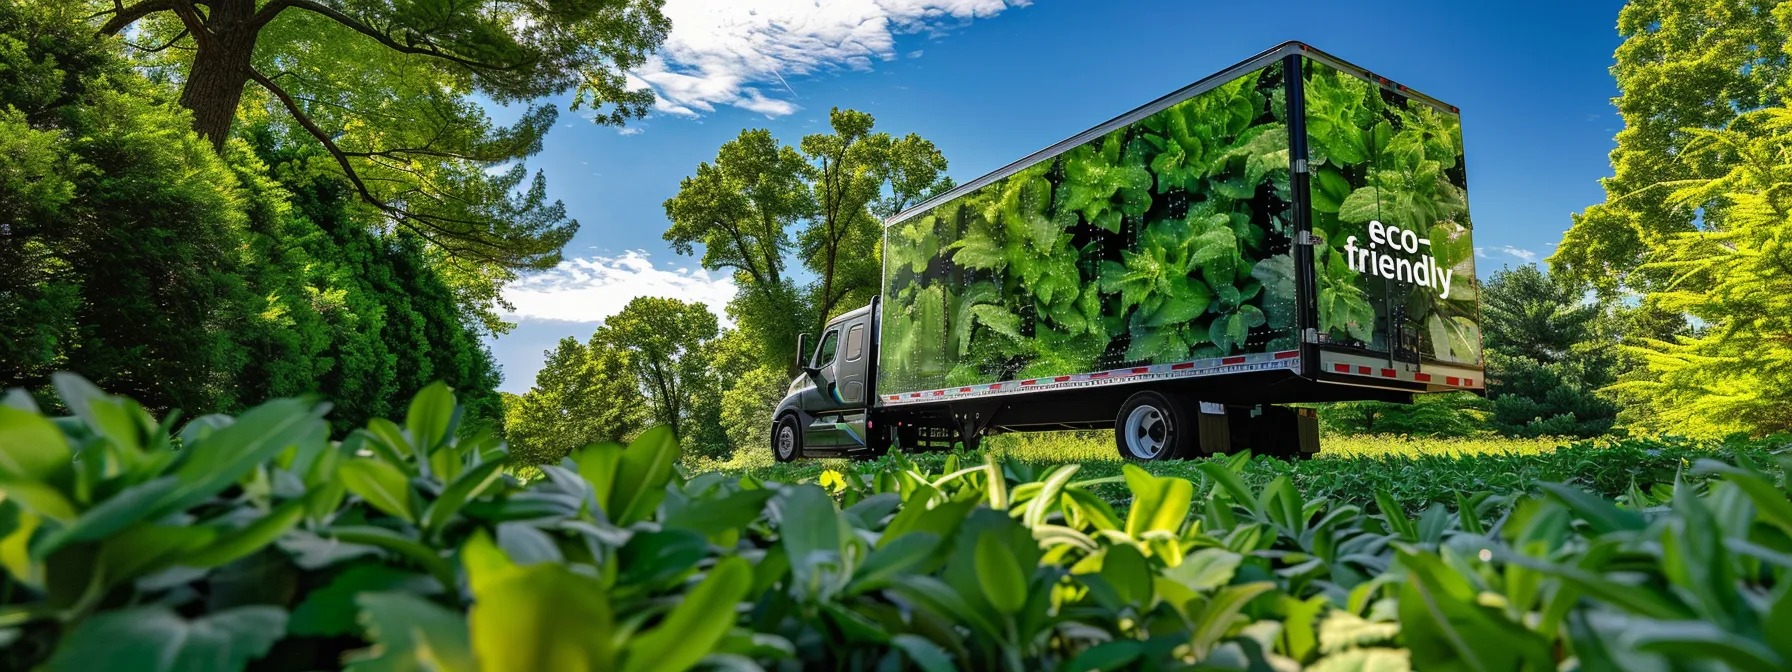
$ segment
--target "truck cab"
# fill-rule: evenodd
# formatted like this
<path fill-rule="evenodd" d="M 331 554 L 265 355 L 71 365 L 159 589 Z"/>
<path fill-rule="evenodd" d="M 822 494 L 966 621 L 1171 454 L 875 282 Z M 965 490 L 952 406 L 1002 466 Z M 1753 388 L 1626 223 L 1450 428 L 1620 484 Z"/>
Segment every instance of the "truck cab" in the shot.
<path fill-rule="evenodd" d="M 885 448 L 887 444 L 873 445 L 866 440 L 873 427 L 869 427 L 870 393 L 875 360 L 875 312 L 878 304 L 875 300 L 870 304 L 832 319 L 817 339 L 811 339 L 807 333 L 799 337 L 796 356 L 799 371 L 775 411 L 772 443 L 775 456 L 782 460 L 791 460 L 802 455 L 840 454 Z"/>

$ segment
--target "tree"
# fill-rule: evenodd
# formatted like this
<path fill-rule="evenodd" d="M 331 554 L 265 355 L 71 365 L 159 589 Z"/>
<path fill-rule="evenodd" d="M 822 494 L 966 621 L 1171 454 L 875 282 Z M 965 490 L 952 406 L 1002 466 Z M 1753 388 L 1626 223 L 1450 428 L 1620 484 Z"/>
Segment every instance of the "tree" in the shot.
<path fill-rule="evenodd" d="M 0 10 L 0 127 L 0 214 L 0 386 L 43 391 L 53 370 L 73 370 L 133 396 L 157 411 L 179 407 L 190 415 L 233 411 L 272 397 L 321 393 L 335 404 L 330 418 L 338 432 L 399 412 L 414 393 L 435 380 L 444 380 L 461 395 L 468 427 L 499 422 L 498 368 L 420 239 L 401 230 L 383 233 L 341 178 L 308 170 L 304 165 L 322 149 L 278 142 L 268 125 L 249 125 L 218 152 L 187 128 L 189 115 L 116 53 L 118 44 L 94 40 L 75 3 L 0 4 Z"/>
<path fill-rule="evenodd" d="M 1507 435 L 1596 437 L 1609 433 L 1615 423 L 1619 407 L 1599 391 L 1616 381 L 1618 362 L 1610 312 L 1604 302 L 1588 300 L 1586 286 L 1543 271 L 1532 264 L 1496 272 L 1483 287 L 1481 295 L 1488 371 L 1488 393 L 1492 403 L 1491 426 Z"/>
<path fill-rule="evenodd" d="M 1626 124 L 1611 155 L 1615 176 L 1602 180 L 1607 200 L 1573 217 L 1573 225 L 1549 263 L 1552 270 L 1611 294 L 1623 286 L 1645 292 L 1670 280 L 1666 269 L 1642 269 L 1650 252 L 1676 234 L 1697 229 L 1725 229 L 1730 206 L 1720 199 L 1702 203 L 1674 204 L 1665 199 L 1680 181 L 1713 179 L 1729 172 L 1741 158 L 1719 152 L 1690 155 L 1685 150 L 1700 136 L 1687 130 L 1723 128 L 1740 112 L 1783 104 L 1789 64 L 1783 49 L 1792 35 L 1792 9 L 1777 0 L 1632 0 L 1619 12 L 1618 31 L 1626 39 L 1617 50 L 1613 72 L 1621 93 L 1614 101 Z"/>
<path fill-rule="evenodd" d="M 703 245 L 702 267 L 709 270 L 733 272 L 740 290 L 727 309 L 743 332 L 752 334 L 761 345 L 761 362 L 793 371 L 796 335 L 806 322 L 806 312 L 786 268 L 790 242 L 788 228 L 814 210 L 812 198 L 804 180 L 806 165 L 795 149 L 779 145 L 767 130 L 748 130 L 722 146 L 714 163 L 700 163 L 694 176 L 682 179 L 679 192 L 663 204 L 672 224 L 663 236 L 681 254 L 692 254 L 696 245 Z"/>
<path fill-rule="evenodd" d="M 875 122 L 871 114 L 835 108 L 830 113 L 831 134 L 812 134 L 801 139 L 801 150 L 809 162 L 810 188 L 816 208 L 798 239 L 804 265 L 819 278 L 810 289 L 810 304 L 813 308 L 813 334 L 821 334 L 828 318 L 863 303 L 880 290 L 882 219 L 872 207 L 888 216 L 922 200 L 924 195 L 950 189 L 950 181 L 941 177 L 947 162 L 932 143 L 912 134 L 898 141 L 886 133 L 871 133 Z"/>
<path fill-rule="evenodd" d="M 1618 27 L 1625 39 L 1613 71 L 1622 94 L 1615 100 L 1626 122 L 1612 157 L 1615 176 L 1605 181 L 1606 200 L 1577 217 L 1551 264 L 1556 271 L 1590 281 L 1608 294 L 1624 288 L 1642 295 L 1639 325 L 1653 332 L 1625 335 L 1626 360 L 1637 363 L 1611 390 L 1640 410 L 1625 414 L 1640 429 L 1684 434 L 1765 433 L 1792 428 L 1792 380 L 1784 373 L 1792 361 L 1792 306 L 1785 299 L 1792 284 L 1792 259 L 1786 256 L 1788 202 L 1783 188 L 1792 167 L 1787 159 L 1792 116 L 1786 108 L 1789 66 L 1785 48 L 1792 33 L 1792 6 L 1766 0 L 1639 0 L 1624 7 Z M 1680 320 L 1688 315 L 1702 323 L 1702 332 L 1674 333 Z"/>
<path fill-rule="evenodd" d="M 779 144 L 767 130 L 744 130 L 738 138 L 723 145 L 714 163 L 699 164 L 696 175 L 683 179 L 679 193 L 664 203 L 671 226 L 664 235 L 679 253 L 692 254 L 697 244 L 704 245 L 704 268 L 734 271 L 741 290 L 728 309 L 741 331 L 760 341 L 762 362 L 794 374 L 796 336 L 809 328 L 814 334 L 835 314 L 865 301 L 878 290 L 881 272 L 881 219 L 951 188 L 944 158 L 932 143 L 912 134 L 898 139 L 886 133 L 873 133 L 874 118 L 858 111 L 833 109 L 830 115 L 832 133 L 807 135 L 800 143 L 801 151 Z M 790 278 L 788 255 L 793 254 L 816 280 L 801 288 Z"/>
<path fill-rule="evenodd" d="M 640 297 L 631 301 L 617 314 L 609 318 L 599 331 L 602 338 L 627 351 L 628 366 L 647 401 L 654 422 L 668 426 L 688 445 L 701 444 L 701 453 L 717 452 L 713 444 L 717 430 L 717 383 L 710 370 L 709 346 L 719 333 L 716 317 L 703 305 L 666 298 Z"/>
<path fill-rule="evenodd" d="M 1488 401 L 1468 391 L 1455 393 L 1415 395 L 1411 404 L 1404 404 L 1372 401 L 1333 403 L 1318 409 L 1321 426 L 1325 432 L 1352 435 L 1392 434 L 1427 437 L 1465 437 L 1487 433 Z"/>
<path fill-rule="evenodd" d="M 277 120 L 288 142 L 322 147 L 316 169 L 335 172 L 388 221 L 428 241 L 453 270 L 448 275 L 470 307 L 498 302 L 497 288 L 518 270 L 550 268 L 577 227 L 558 203 L 548 203 L 540 174 L 530 183 L 520 160 L 537 152 L 558 114 L 551 105 L 532 104 L 514 126 L 495 126 L 475 96 L 501 103 L 523 102 L 571 92 L 573 109 L 589 108 L 594 122 L 617 125 L 644 114 L 653 100 L 650 90 L 628 88 L 624 75 L 656 50 L 670 28 L 656 0 L 572 0 L 554 3 L 519 0 L 422 0 L 398 3 L 368 0 L 114 0 L 98 5 L 101 35 L 128 36 L 149 64 L 178 74 L 181 105 L 192 111 L 191 126 L 221 151 L 235 121 L 245 118 Z M 493 312 L 476 308 L 491 330 L 504 328 Z"/>
<path fill-rule="evenodd" d="M 643 428 L 647 415 L 639 386 L 628 366 L 628 353 L 604 339 L 607 334 L 600 329 L 586 345 L 572 338 L 563 338 L 553 350 L 546 352 L 546 362 L 537 375 L 534 387 L 523 395 L 507 395 L 504 400 L 506 435 L 519 464 L 554 464 L 578 447 L 594 443 L 625 441 Z"/>

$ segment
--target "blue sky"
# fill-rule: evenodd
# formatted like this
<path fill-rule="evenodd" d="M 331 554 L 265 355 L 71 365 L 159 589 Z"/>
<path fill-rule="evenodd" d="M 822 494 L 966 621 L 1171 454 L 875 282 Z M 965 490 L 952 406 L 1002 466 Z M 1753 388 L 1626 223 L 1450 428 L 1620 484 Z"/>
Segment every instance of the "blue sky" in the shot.
<path fill-rule="evenodd" d="M 561 268 L 524 280 L 507 290 L 517 328 L 489 343 L 504 372 L 503 390 L 521 393 L 532 385 L 545 351 L 565 335 L 585 340 L 602 320 L 637 295 L 670 296 L 709 303 L 717 313 L 733 292 L 731 281 L 670 250 L 661 238 L 667 224 L 661 204 L 694 169 L 745 128 L 766 128 L 787 145 L 825 129 L 828 110 L 836 106 L 871 112 L 883 132 L 921 134 L 943 150 L 955 179 L 965 182 L 1282 42 L 1300 40 L 1462 108 L 1471 207 L 1482 273 L 1547 257 L 1570 224 L 1569 215 L 1603 199 L 1597 180 L 1611 174 L 1607 154 L 1622 123 L 1609 101 L 1617 92 L 1610 74 L 1619 0 L 1560 2 L 1284 2 L 1266 3 L 1180 1 L 1116 2 L 1060 0 L 666 0 L 674 30 L 661 55 L 635 74 L 637 86 L 652 86 L 662 99 L 655 113 L 621 131 L 565 113 L 530 166 L 545 171 L 550 191 L 582 225 Z"/>

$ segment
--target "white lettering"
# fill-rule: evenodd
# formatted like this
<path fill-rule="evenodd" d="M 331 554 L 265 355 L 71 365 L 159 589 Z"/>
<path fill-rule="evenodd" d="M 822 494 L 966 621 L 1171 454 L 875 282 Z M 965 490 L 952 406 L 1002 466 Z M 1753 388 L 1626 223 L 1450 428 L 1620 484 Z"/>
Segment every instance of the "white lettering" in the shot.
<path fill-rule="evenodd" d="M 1369 227 L 1369 232 L 1371 247 L 1386 243 L 1384 224 L 1378 221 L 1371 221 Z"/>
<path fill-rule="evenodd" d="M 1441 279 L 1442 291 L 1440 298 L 1448 300 L 1453 273 L 1453 270 L 1449 269 L 1444 269 Z"/>
<path fill-rule="evenodd" d="M 1418 246 L 1418 237 L 1416 233 L 1410 230 L 1401 230 L 1400 239 L 1404 250 L 1410 253 L 1416 253 L 1419 251 Z"/>

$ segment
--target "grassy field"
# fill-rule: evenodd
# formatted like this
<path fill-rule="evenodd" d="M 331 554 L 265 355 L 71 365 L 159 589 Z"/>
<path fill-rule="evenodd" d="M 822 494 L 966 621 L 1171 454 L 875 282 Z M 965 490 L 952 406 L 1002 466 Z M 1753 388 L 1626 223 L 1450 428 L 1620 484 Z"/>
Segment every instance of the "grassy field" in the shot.
<path fill-rule="evenodd" d="M 1424 439 L 1395 436 L 1325 436 L 1321 455 L 1292 462 L 1257 456 L 1242 467 L 1241 475 L 1255 487 L 1286 474 L 1303 493 L 1359 504 L 1372 502 L 1376 490 L 1386 490 L 1414 510 L 1435 502 L 1455 503 L 1457 494 L 1481 492 L 1521 493 L 1535 491 L 1539 482 L 1563 482 L 1619 499 L 1645 496 L 1633 484 L 1671 482 L 1678 476 L 1698 480 L 1689 467 L 1700 458 L 1723 454 L 1768 462 L 1787 451 L 1787 438 L 1721 442 L 1671 438 L 1594 440 L 1478 438 L 1466 439 Z M 990 453 L 1006 461 L 1010 468 L 1030 471 L 1062 464 L 1080 464 L 1077 480 L 1120 476 L 1122 463 L 1108 432 L 1057 432 L 997 436 L 986 442 Z M 788 464 L 775 463 L 768 450 L 747 450 L 726 461 L 699 460 L 686 465 L 693 471 L 716 471 L 787 483 L 816 481 L 825 471 L 869 475 L 882 467 L 883 460 L 810 459 Z M 959 452 L 907 456 L 921 469 L 938 473 L 953 456 L 959 466 L 982 463 L 982 455 Z M 1148 471 L 1204 483 L 1194 460 L 1143 464 Z M 1098 494 L 1123 499 L 1124 487 L 1099 485 Z"/>

